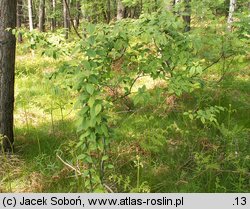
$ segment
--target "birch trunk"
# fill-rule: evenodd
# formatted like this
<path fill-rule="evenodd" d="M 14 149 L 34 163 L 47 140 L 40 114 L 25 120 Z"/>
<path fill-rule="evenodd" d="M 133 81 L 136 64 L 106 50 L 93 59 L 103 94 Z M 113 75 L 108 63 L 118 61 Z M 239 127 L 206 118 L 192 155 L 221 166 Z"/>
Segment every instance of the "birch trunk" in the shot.
<path fill-rule="evenodd" d="M 29 26 L 31 32 L 34 28 L 33 25 L 33 20 L 32 5 L 32 0 L 28 0 L 28 10 L 29 22 Z"/>
<path fill-rule="evenodd" d="M 228 18 L 228 22 L 227 20 L 228 24 L 228 30 L 231 31 L 232 31 L 232 24 L 234 20 L 233 21 L 233 16 L 236 8 L 237 0 L 230 0 L 229 13 Z"/>

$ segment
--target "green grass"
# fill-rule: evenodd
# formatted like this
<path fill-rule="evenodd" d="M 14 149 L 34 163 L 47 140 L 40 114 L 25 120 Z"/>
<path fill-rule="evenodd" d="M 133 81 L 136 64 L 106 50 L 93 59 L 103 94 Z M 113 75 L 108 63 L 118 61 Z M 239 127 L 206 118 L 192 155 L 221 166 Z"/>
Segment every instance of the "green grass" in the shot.
<path fill-rule="evenodd" d="M 249 171 L 250 167 L 249 155 L 250 145 L 250 99 L 250 82 L 249 78 L 240 79 L 242 72 L 238 71 L 218 83 L 209 80 L 205 88 L 196 92 L 192 95 L 187 95 L 175 100 L 172 110 L 168 111 L 168 104 L 162 106 L 162 102 L 157 104 L 157 93 L 151 92 L 151 102 L 142 109 L 138 107 L 133 114 L 128 113 L 121 115 L 116 122 L 114 142 L 114 148 L 117 147 L 113 157 L 117 170 L 116 172 L 121 173 L 125 176 L 131 176 L 135 178 L 136 172 L 133 162 L 138 153 L 141 157 L 144 165 L 141 178 L 142 182 L 146 181 L 152 192 L 245 192 L 249 191 L 250 181 L 250 175 Z M 204 126 L 200 121 L 191 121 L 183 116 L 183 112 L 190 110 L 195 110 L 197 106 L 201 109 L 212 105 L 224 106 L 227 110 L 218 115 L 219 128 L 211 125 Z M 163 101 L 167 98 L 162 97 L 159 101 Z M 136 179 L 132 179 L 134 184 Z"/>
<path fill-rule="evenodd" d="M 208 80 L 204 89 L 197 90 L 192 96 L 187 94 L 179 98 L 171 97 L 162 91 L 156 89 L 150 89 L 150 103 L 133 105 L 129 111 L 122 104 L 118 104 L 111 114 L 110 125 L 112 132 L 112 141 L 109 150 L 114 169 L 106 173 L 106 183 L 116 192 L 144 191 L 159 192 L 249 192 L 250 184 L 250 105 L 250 74 L 242 70 L 235 70 L 218 83 L 213 80 Z M 6 158 L 0 168 L 0 191 L 11 192 L 72 192 L 81 191 L 81 181 L 75 177 L 74 171 L 70 169 L 57 158 L 58 153 L 66 158 L 62 159 L 73 164 L 70 160 L 71 147 L 79 140 L 75 130 L 73 104 L 75 99 L 71 93 L 64 89 L 56 88 L 57 84 L 50 80 L 48 75 L 58 68 L 64 60 L 55 60 L 37 55 L 33 56 L 29 53 L 18 52 L 17 64 L 15 126 L 15 155 L 10 158 Z M 189 110 L 203 109 L 211 105 L 224 106 L 226 110 L 217 115 L 219 127 L 209 124 L 204 125 L 198 120 L 192 121 L 182 113 Z M 136 164 L 139 155 L 140 167 Z M 128 99 L 133 101 L 133 95 Z M 209 73 L 205 76 L 209 78 Z"/>

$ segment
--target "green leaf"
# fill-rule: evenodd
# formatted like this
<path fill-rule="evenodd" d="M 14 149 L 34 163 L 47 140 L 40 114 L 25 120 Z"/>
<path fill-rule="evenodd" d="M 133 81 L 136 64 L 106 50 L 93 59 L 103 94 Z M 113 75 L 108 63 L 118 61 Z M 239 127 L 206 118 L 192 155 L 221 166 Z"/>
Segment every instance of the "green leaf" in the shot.
<path fill-rule="evenodd" d="M 86 154 L 82 154 L 76 157 L 78 158 L 76 159 L 80 160 L 85 159 L 87 157 Z"/>
<path fill-rule="evenodd" d="M 113 165 L 109 164 L 106 166 L 110 169 L 113 169 L 115 167 Z"/>
<path fill-rule="evenodd" d="M 91 157 L 89 156 L 86 157 L 86 162 L 91 163 L 93 163 L 93 161 Z"/>
<path fill-rule="evenodd" d="M 102 161 L 105 161 L 109 159 L 110 158 L 106 155 L 102 157 Z"/>
<path fill-rule="evenodd" d="M 90 57 L 95 57 L 96 56 L 96 52 L 92 49 L 88 49 L 86 52 L 86 55 Z"/>
<path fill-rule="evenodd" d="M 96 134 L 95 133 L 91 133 L 90 138 L 91 141 L 94 142 L 96 141 Z"/>
<path fill-rule="evenodd" d="M 191 67 L 190 71 L 190 75 L 193 76 L 195 74 L 196 70 L 197 69 L 193 66 L 194 67 Z"/>
<path fill-rule="evenodd" d="M 86 60 L 85 59 L 82 63 L 82 64 L 84 68 L 84 69 L 89 70 L 91 70 L 91 66 L 89 62 Z"/>
<path fill-rule="evenodd" d="M 194 118 L 192 114 L 189 114 L 189 117 L 192 121 Z"/>
<path fill-rule="evenodd" d="M 101 104 L 97 104 L 95 107 L 95 115 L 97 115 L 101 112 L 102 108 Z"/>
<path fill-rule="evenodd" d="M 80 136 L 80 139 L 83 139 L 90 135 L 90 131 L 89 130 L 87 131 Z"/>
<path fill-rule="evenodd" d="M 78 148 L 82 146 L 83 142 L 81 141 L 77 143 L 76 148 Z"/>
<path fill-rule="evenodd" d="M 96 123 L 97 122 L 95 117 L 91 117 L 90 123 L 90 127 L 95 127 Z"/>
<path fill-rule="evenodd" d="M 96 114 L 95 113 L 95 108 L 93 106 L 90 110 L 90 114 L 91 118 L 95 118 Z"/>
<path fill-rule="evenodd" d="M 102 124 L 101 127 L 102 132 L 103 132 L 106 137 L 108 136 L 108 129 L 106 125 Z"/>
<path fill-rule="evenodd" d="M 87 130 L 88 129 L 90 125 L 90 121 L 88 120 L 84 120 L 82 126 L 81 125 L 82 130 Z"/>
<path fill-rule="evenodd" d="M 86 28 L 87 33 L 91 35 L 94 34 L 95 30 L 95 25 L 90 23 L 89 25 L 88 23 L 88 26 Z"/>
<path fill-rule="evenodd" d="M 93 95 L 94 91 L 94 86 L 90 84 L 87 84 L 86 87 L 86 91 L 91 95 Z"/>
<path fill-rule="evenodd" d="M 88 111 L 89 107 L 87 106 L 84 107 L 80 110 L 79 115 L 84 116 L 87 111 Z"/>
<path fill-rule="evenodd" d="M 95 102 L 95 97 L 90 97 L 90 100 L 89 98 L 88 103 L 89 107 L 91 107 L 92 108 Z"/>
<path fill-rule="evenodd" d="M 95 35 L 94 37 L 93 35 L 89 37 L 87 41 L 88 42 L 90 46 L 94 45 L 95 41 Z"/>

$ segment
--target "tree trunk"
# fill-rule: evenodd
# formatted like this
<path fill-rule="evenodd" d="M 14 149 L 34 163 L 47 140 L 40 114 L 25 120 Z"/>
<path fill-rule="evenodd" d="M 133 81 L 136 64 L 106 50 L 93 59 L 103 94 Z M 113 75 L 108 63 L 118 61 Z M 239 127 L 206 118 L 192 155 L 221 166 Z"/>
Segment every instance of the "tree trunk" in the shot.
<path fill-rule="evenodd" d="M 32 0 L 28 0 L 28 8 L 29 22 L 29 26 L 31 32 L 34 28 L 33 25 L 33 20 L 32 5 Z"/>
<path fill-rule="evenodd" d="M 63 0 L 63 18 L 65 34 L 65 39 L 68 39 L 69 31 L 69 22 L 68 7 L 68 0 Z"/>
<path fill-rule="evenodd" d="M 39 31 L 41 32 L 45 32 L 45 0 L 40 0 L 39 9 Z"/>
<path fill-rule="evenodd" d="M 15 54 L 16 40 L 14 36 L 11 31 L 8 31 L 5 29 L 10 28 L 14 29 L 16 26 L 16 24 L 17 0 L 1 0 L 0 9 L 0 135 L 2 135 L 3 143 L 3 147 L 5 151 L 11 151 L 14 140 L 13 127 L 13 121 L 14 99 L 14 80 L 15 58 Z"/>
<path fill-rule="evenodd" d="M 109 0 L 107 0 L 107 23 L 110 23 L 111 19 L 111 1 Z"/>
<path fill-rule="evenodd" d="M 20 29 L 22 25 L 23 11 L 23 0 L 17 0 L 17 28 Z M 22 34 L 20 31 L 18 34 L 18 42 L 21 43 L 23 42 L 22 35 Z"/>
<path fill-rule="evenodd" d="M 227 23 L 228 21 L 228 30 L 231 31 L 232 31 L 232 24 L 234 20 L 233 19 L 234 12 L 236 8 L 237 0 L 230 0 L 229 13 Z"/>
<path fill-rule="evenodd" d="M 77 12 L 75 17 L 74 24 L 75 28 L 78 28 L 80 24 L 80 20 L 81 10 L 81 5 L 79 0 L 77 0 L 76 4 L 76 8 Z"/>
<path fill-rule="evenodd" d="M 184 16 L 183 14 L 183 19 L 185 24 L 185 28 L 184 31 L 187 32 L 191 30 L 191 6 L 190 4 L 191 0 L 184 0 L 185 8 L 184 12 L 185 14 Z"/>
<path fill-rule="evenodd" d="M 122 2 L 122 0 L 117 0 L 117 20 L 120 20 L 124 18 L 125 10 L 125 8 Z"/>
<path fill-rule="evenodd" d="M 54 32 L 56 27 L 56 20 L 55 16 L 56 10 L 56 0 L 51 0 L 52 15 L 51 22 L 51 31 Z"/>

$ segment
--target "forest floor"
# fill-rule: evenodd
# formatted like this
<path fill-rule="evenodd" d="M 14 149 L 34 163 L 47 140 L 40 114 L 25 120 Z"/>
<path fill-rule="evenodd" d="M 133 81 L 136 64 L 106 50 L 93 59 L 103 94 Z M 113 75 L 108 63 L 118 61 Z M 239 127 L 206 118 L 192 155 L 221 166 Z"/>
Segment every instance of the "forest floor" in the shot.
<path fill-rule="evenodd" d="M 111 145 L 111 160 L 115 170 L 107 174 L 107 184 L 114 192 L 129 192 L 133 191 L 148 192 L 242 192 L 249 191 L 250 185 L 250 86 L 250 70 L 247 66 L 248 60 L 244 60 L 238 69 L 230 69 L 221 82 L 219 73 L 214 70 L 208 71 L 206 75 L 206 88 L 202 89 L 191 95 L 186 94 L 179 98 L 167 95 L 157 91 L 152 87 L 159 84 L 153 80 L 149 92 L 150 103 L 133 105 L 129 97 L 126 105 L 118 105 L 115 112 L 111 113 L 110 127 L 114 130 Z M 19 52 L 17 57 L 16 74 L 15 134 L 15 154 L 7 157 L 2 156 L 0 167 L 0 192 L 73 192 L 80 191 L 73 172 L 58 159 L 57 154 L 68 147 L 71 141 L 77 141 L 74 119 L 75 117 L 74 98 L 66 92 L 58 90 L 50 79 L 50 73 L 57 69 L 65 60 L 42 57 L 37 54 Z M 189 110 L 194 110 L 197 106 L 205 109 L 207 105 L 221 106 L 226 109 L 217 115 L 218 126 L 203 125 L 200 121 L 193 121 L 183 114 Z M 150 82 L 141 80 L 139 85 Z"/>

